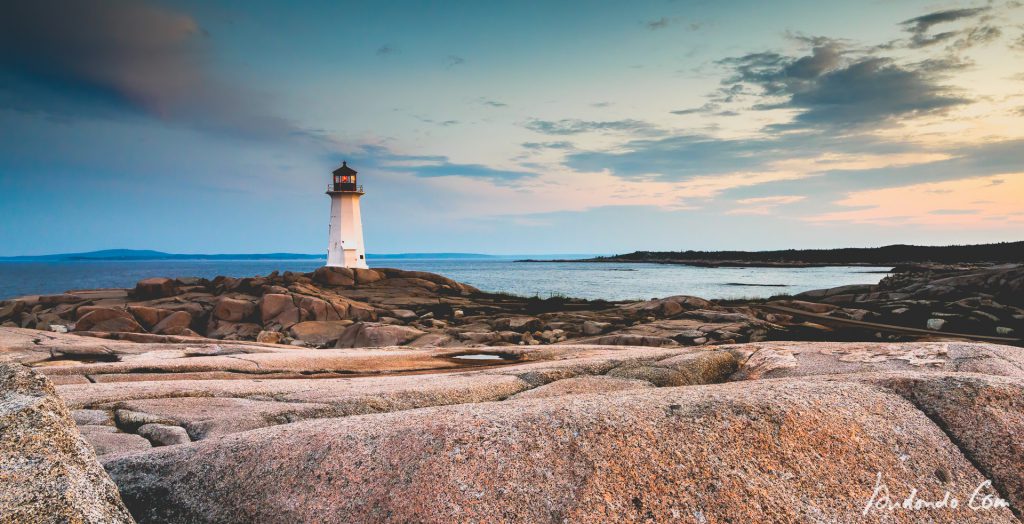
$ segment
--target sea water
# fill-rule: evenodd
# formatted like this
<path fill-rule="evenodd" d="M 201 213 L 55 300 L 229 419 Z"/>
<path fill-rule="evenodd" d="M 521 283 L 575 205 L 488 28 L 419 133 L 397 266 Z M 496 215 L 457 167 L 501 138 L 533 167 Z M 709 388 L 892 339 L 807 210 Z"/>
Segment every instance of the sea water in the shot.
<path fill-rule="evenodd" d="M 391 259 L 378 257 L 369 259 L 370 266 L 434 272 L 488 291 L 540 297 L 562 296 L 592 299 L 621 300 L 645 299 L 675 295 L 689 295 L 713 299 L 759 298 L 851 284 L 876 284 L 890 267 L 761 268 L 757 267 L 712 268 L 642 263 L 516 262 L 516 258 L 456 259 Z M 0 262 L 0 299 L 32 294 L 49 294 L 79 289 L 132 287 L 138 280 L 157 276 L 179 277 L 192 276 L 210 278 L 220 275 L 239 277 L 265 275 L 275 270 L 282 271 L 309 272 L 324 264 L 324 260 L 189 260 Z"/>

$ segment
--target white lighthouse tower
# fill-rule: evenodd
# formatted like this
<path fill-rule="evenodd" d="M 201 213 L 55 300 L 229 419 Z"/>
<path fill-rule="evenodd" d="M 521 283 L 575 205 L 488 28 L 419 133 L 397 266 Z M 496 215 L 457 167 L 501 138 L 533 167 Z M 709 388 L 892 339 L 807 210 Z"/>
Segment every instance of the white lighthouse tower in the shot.
<path fill-rule="evenodd" d="M 360 198 L 364 193 L 361 185 L 357 185 L 357 172 L 346 165 L 344 161 L 341 167 L 333 171 L 333 181 L 328 187 L 327 193 L 331 198 L 331 216 L 329 230 L 328 256 L 326 265 L 330 267 L 367 268 L 363 238 L 360 208 Z"/>

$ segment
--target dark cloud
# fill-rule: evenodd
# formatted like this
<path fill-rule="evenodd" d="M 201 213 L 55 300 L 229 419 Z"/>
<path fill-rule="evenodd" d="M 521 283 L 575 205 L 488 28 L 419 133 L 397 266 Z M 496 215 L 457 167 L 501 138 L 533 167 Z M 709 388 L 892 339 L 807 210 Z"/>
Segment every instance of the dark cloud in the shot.
<path fill-rule="evenodd" d="M 503 107 L 507 107 L 508 104 L 498 101 L 490 99 L 482 98 L 481 103 L 488 106 L 498 108 Z"/>
<path fill-rule="evenodd" d="M 760 88 L 760 94 L 769 98 L 755 105 L 755 109 L 794 109 L 799 111 L 790 127 L 813 126 L 848 127 L 867 125 L 879 125 L 890 119 L 938 112 L 970 101 L 939 82 L 944 72 L 963 67 L 963 61 L 947 59 L 925 61 L 915 66 L 899 65 L 892 59 L 874 56 L 862 56 L 846 51 L 839 43 L 830 42 L 814 47 L 808 56 L 795 57 L 763 52 L 718 61 L 734 72 L 722 82 L 726 86 L 717 97 L 730 99 L 729 93 L 746 93 L 742 86 L 748 85 Z"/>
<path fill-rule="evenodd" d="M 0 106 L 60 118 L 121 118 L 141 115 L 217 131 L 256 136 L 287 136 L 304 133 L 285 121 L 264 112 L 266 101 L 254 93 L 225 85 L 205 73 L 208 36 L 191 17 L 144 1 L 128 0 L 38 0 L 7 3 L 0 21 Z"/>
<path fill-rule="evenodd" d="M 367 171 L 387 171 L 410 174 L 416 176 L 429 178 L 451 176 L 484 179 L 500 184 L 537 176 L 533 172 L 495 169 L 479 164 L 463 164 L 450 162 L 449 157 L 441 155 L 410 155 L 395 153 L 388 148 L 377 144 L 363 144 L 357 148 L 342 154 L 333 154 L 330 158 L 330 163 L 339 164 L 345 159 L 352 165 L 358 165 Z"/>
<path fill-rule="evenodd" d="M 398 51 L 397 49 L 389 44 L 384 44 L 377 49 L 375 54 L 379 56 L 388 56 L 397 53 Z"/>
<path fill-rule="evenodd" d="M 671 114 L 681 115 L 685 115 L 707 113 L 712 113 L 716 111 L 720 108 L 720 104 L 709 102 L 700 107 L 678 110 L 670 111 Z"/>
<path fill-rule="evenodd" d="M 447 64 L 449 68 L 465 64 L 465 59 L 459 56 L 455 55 L 450 55 L 446 58 Z"/>
<path fill-rule="evenodd" d="M 436 164 L 385 166 L 387 170 L 410 173 L 420 177 L 434 177 L 457 176 L 472 178 L 488 179 L 496 182 L 517 180 L 535 177 L 535 173 L 520 171 L 494 169 L 483 165 L 475 164 L 463 164 L 451 163 L 447 161 Z"/>
<path fill-rule="evenodd" d="M 570 135 L 591 132 L 626 132 L 640 134 L 657 134 L 657 128 L 651 124 L 640 120 L 628 119 L 612 121 L 587 121 L 575 119 L 564 119 L 556 121 L 532 120 L 525 124 L 525 127 L 536 132 L 552 135 Z"/>
<path fill-rule="evenodd" d="M 998 38 L 1002 33 L 998 27 L 985 24 L 992 17 L 987 14 L 992 9 L 988 7 L 954 9 L 935 12 L 907 20 L 900 24 L 912 35 L 906 47 L 915 48 L 927 47 L 943 43 L 949 43 L 951 48 L 961 50 L 975 46 L 988 43 Z M 966 28 L 942 31 L 933 34 L 929 31 L 936 25 L 958 22 L 964 20 L 980 20 L 978 24 Z"/>
<path fill-rule="evenodd" d="M 915 33 L 924 33 L 930 30 L 935 25 L 951 22 L 967 18 L 973 18 L 987 11 L 990 8 L 984 7 L 974 8 L 954 9 L 935 12 L 909 19 L 901 23 L 909 31 Z"/>
<path fill-rule="evenodd" d="M 969 103 L 969 99 L 956 95 L 948 88 L 937 83 L 936 79 L 924 71 L 904 69 L 886 58 L 869 58 L 820 76 L 804 89 L 793 93 L 786 106 L 804 110 L 795 118 L 798 122 L 818 124 L 842 125 L 874 123 L 896 117 L 937 112 L 958 105 Z"/>

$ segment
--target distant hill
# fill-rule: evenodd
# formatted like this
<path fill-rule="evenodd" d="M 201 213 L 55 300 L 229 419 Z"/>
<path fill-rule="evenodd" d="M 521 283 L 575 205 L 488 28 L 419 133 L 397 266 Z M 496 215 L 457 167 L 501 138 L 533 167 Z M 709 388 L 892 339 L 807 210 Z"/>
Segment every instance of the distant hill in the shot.
<path fill-rule="evenodd" d="M 648 262 L 706 266 L 752 265 L 799 267 L 821 265 L 894 265 L 904 263 L 941 263 L 1024 262 L 1024 241 L 971 245 L 931 246 L 895 245 L 872 248 L 857 248 L 757 251 L 641 251 L 626 254 L 580 260 L 590 262 Z"/>
<path fill-rule="evenodd" d="M 59 261 L 146 260 L 279 260 L 326 259 L 325 254 L 276 253 L 250 254 L 176 254 L 150 250 L 111 249 L 90 252 L 57 254 L 33 256 L 0 257 L 0 261 Z M 370 254 L 366 256 L 371 259 L 449 259 L 472 258 L 493 258 L 493 255 L 466 253 L 404 253 L 402 254 Z"/>

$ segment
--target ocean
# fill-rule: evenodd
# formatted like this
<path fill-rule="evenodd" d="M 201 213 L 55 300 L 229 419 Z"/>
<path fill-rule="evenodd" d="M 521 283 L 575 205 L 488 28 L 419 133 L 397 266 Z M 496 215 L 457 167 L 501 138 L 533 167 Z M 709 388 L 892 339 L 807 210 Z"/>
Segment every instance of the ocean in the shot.
<path fill-rule="evenodd" d="M 488 291 L 540 297 L 563 296 L 591 299 L 630 300 L 677 295 L 690 295 L 712 299 L 763 298 L 781 294 L 793 294 L 809 290 L 853 284 L 874 284 L 884 277 L 889 267 L 750 268 L 709 268 L 641 263 L 585 263 L 563 262 L 530 263 L 514 262 L 518 257 L 479 259 L 437 259 L 369 258 L 370 266 L 434 272 Z M 238 277 L 264 275 L 276 270 L 283 271 L 309 272 L 322 265 L 324 260 L 191 260 L 0 262 L 0 299 L 32 294 L 51 294 L 77 289 L 132 287 L 139 279 L 161 276 L 176 277 L 193 276 L 211 278 L 220 275 Z"/>

